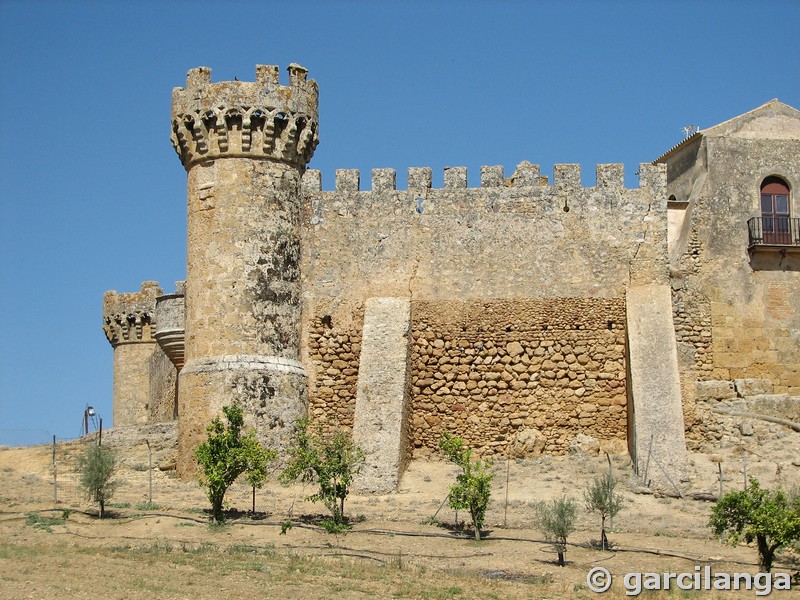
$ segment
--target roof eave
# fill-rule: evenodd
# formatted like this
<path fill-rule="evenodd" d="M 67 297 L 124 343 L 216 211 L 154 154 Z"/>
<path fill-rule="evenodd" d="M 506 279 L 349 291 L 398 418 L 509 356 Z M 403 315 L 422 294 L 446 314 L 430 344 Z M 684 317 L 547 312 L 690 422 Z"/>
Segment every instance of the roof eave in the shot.
<path fill-rule="evenodd" d="M 665 162 L 669 158 L 684 148 L 697 141 L 702 138 L 705 130 L 698 130 L 693 134 L 674 146 L 657 158 L 651 164 L 656 164 Z"/>

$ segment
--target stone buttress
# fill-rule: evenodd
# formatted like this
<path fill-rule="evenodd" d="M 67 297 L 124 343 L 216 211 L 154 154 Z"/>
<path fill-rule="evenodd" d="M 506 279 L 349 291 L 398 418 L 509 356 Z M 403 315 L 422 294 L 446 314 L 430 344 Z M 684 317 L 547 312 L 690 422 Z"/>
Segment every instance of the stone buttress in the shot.
<path fill-rule="evenodd" d="M 261 441 L 279 452 L 288 443 L 295 421 L 306 413 L 307 374 L 300 361 L 300 180 L 318 142 L 318 88 L 315 80 L 307 80 L 307 70 L 297 65 L 288 66 L 290 85 L 280 86 L 277 67 L 258 65 L 255 82 L 234 81 L 211 83 L 209 68 L 201 67 L 188 72 L 186 88 L 175 88 L 172 103 L 172 142 L 187 172 L 188 222 L 185 339 L 185 364 L 180 374 L 179 446 L 178 469 L 181 476 L 188 477 L 197 469 L 193 451 L 205 437 L 207 424 L 227 405 L 237 403 L 244 409 L 246 425 L 254 427 Z"/>

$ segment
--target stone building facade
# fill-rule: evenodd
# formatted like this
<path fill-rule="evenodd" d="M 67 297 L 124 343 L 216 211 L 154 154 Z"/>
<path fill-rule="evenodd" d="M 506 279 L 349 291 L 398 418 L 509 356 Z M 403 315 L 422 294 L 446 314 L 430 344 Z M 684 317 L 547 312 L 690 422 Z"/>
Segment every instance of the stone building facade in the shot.
<path fill-rule="evenodd" d="M 776 100 L 727 123 L 696 133 L 657 160 L 640 166 L 638 188 L 625 188 L 622 165 L 598 165 L 595 186 L 583 187 L 580 165 L 556 165 L 552 182 L 526 161 L 508 175 L 498 166 L 481 167 L 480 188 L 468 188 L 466 168 L 445 168 L 443 189 L 433 188 L 430 168 L 409 168 L 406 188 L 399 190 L 393 169 L 374 169 L 368 186 L 356 170 L 337 170 L 333 190 L 323 190 L 321 173 L 305 169 L 318 142 L 317 85 L 301 66 L 289 66 L 289 85 L 280 85 L 277 67 L 257 66 L 256 82 L 211 82 L 209 68 L 190 70 L 186 86 L 173 91 L 172 141 L 188 176 L 187 281 L 167 296 L 151 281 L 135 294 L 105 294 L 106 333 L 115 349 L 114 426 L 179 419 L 179 473 L 194 472 L 193 450 L 203 437 L 206 424 L 228 403 L 242 404 L 249 424 L 272 448 L 285 448 L 296 420 L 307 414 L 326 429 L 346 427 L 368 454 L 361 488 L 374 491 L 393 490 L 409 458 L 433 452 L 443 431 L 455 433 L 480 452 L 518 457 L 567 452 L 579 439 L 591 439 L 607 451 L 629 451 L 638 466 L 650 459 L 679 480 L 686 470 L 686 432 L 699 435 L 703 424 L 696 407 L 699 400 L 724 400 L 739 380 L 776 394 L 798 395 L 800 308 L 796 191 L 800 178 L 800 113 Z M 788 236 L 749 236 L 747 224 L 784 228 L 783 213 L 761 213 L 760 185 L 780 179 L 789 190 Z"/>

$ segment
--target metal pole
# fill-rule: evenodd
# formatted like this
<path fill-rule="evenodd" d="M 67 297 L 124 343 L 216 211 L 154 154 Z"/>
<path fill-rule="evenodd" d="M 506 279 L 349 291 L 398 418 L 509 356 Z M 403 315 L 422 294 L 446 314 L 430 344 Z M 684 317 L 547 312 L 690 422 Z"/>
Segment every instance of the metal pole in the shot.
<path fill-rule="evenodd" d="M 151 447 L 148 440 L 146 438 L 146 442 L 148 449 L 148 467 L 149 483 L 148 500 L 148 504 L 152 504 L 152 454 Z"/>
<path fill-rule="evenodd" d="M 448 494 L 443 500 L 439 506 L 437 510 L 431 518 L 431 522 L 435 520 L 438 514 L 448 500 L 450 496 L 449 493 Z"/>
<path fill-rule="evenodd" d="M 89 431 L 88 430 L 88 407 L 84 412 L 84 435 L 88 435 Z"/>
<path fill-rule="evenodd" d="M 506 483 L 505 481 L 505 496 L 504 519 L 504 528 L 507 527 L 507 511 L 508 507 L 509 487 L 510 458 L 507 455 Z"/>
<path fill-rule="evenodd" d="M 58 504 L 57 483 L 57 473 L 56 450 L 56 436 L 53 434 L 52 456 L 53 474 L 53 485 L 54 503 Z"/>
<path fill-rule="evenodd" d="M 103 430 L 102 417 L 100 417 L 99 422 L 99 431 L 98 442 L 98 446 L 102 445 L 102 432 Z"/>
<path fill-rule="evenodd" d="M 609 454 L 606 451 L 606 455 L 608 463 L 609 481 L 613 480 L 612 462 Z M 613 530 L 613 515 L 609 515 L 609 530 Z M 608 500 L 609 502 L 609 506 L 613 495 L 613 489 L 609 489 L 609 496 Z M 603 545 L 605 544 L 605 540 L 602 540 Z"/>

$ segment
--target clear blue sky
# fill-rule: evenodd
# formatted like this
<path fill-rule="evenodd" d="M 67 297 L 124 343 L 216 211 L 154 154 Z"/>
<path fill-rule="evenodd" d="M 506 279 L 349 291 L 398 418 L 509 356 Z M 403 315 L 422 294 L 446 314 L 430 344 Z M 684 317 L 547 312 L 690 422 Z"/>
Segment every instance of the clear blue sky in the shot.
<path fill-rule="evenodd" d="M 255 64 L 304 64 L 320 85 L 320 144 L 310 166 L 323 171 L 323 188 L 332 188 L 335 168 L 360 168 L 363 188 L 373 167 L 396 167 L 399 187 L 405 187 L 408 166 L 432 166 L 435 186 L 441 185 L 443 166 L 468 166 L 470 185 L 477 185 L 480 165 L 504 165 L 507 175 L 524 159 L 551 175 L 553 163 L 582 163 L 585 184 L 593 184 L 595 163 L 625 163 L 628 186 L 635 186 L 637 164 L 651 161 L 680 140 L 684 125 L 708 127 L 777 98 L 800 109 L 800 2 L 647 2 L 210 2 L 45 2 L 0 0 L 0 316 L 0 444 L 26 444 L 79 435 L 84 406 L 91 403 L 109 425 L 112 411 L 112 350 L 100 329 L 103 291 L 135 291 L 143 280 L 158 280 L 167 292 L 185 275 L 185 173 L 169 143 L 170 89 L 184 85 L 186 70 L 203 65 L 213 68 L 213 80 L 254 80 Z"/>

